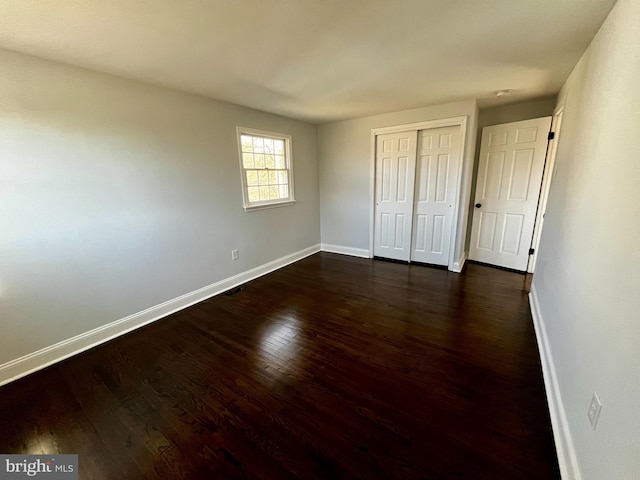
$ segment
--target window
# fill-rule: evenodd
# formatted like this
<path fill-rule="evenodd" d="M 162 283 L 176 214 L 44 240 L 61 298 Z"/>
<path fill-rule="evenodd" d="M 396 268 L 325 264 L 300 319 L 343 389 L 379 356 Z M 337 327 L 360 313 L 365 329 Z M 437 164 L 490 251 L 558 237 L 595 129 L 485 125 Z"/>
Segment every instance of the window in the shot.
<path fill-rule="evenodd" d="M 237 127 L 242 177 L 244 207 L 246 211 L 268 207 L 290 205 L 294 203 L 293 178 L 291 159 L 291 137 L 288 135 Z"/>

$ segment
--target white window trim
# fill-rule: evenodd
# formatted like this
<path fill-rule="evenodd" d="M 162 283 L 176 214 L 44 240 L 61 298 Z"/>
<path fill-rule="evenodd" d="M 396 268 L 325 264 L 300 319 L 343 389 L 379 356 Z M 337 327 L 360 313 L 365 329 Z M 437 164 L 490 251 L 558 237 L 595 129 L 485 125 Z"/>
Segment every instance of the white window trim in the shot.
<path fill-rule="evenodd" d="M 237 126 L 238 156 L 241 176 L 244 211 L 253 211 L 279 207 L 289 206 L 295 203 L 293 162 L 291 153 L 292 147 L 292 140 L 291 136 L 286 134 L 275 132 L 266 131 Z M 245 171 L 242 156 L 241 134 L 257 136 L 262 136 L 282 139 L 285 140 L 285 161 L 287 162 L 289 199 L 280 200 L 270 200 L 259 202 L 249 202 Z"/>

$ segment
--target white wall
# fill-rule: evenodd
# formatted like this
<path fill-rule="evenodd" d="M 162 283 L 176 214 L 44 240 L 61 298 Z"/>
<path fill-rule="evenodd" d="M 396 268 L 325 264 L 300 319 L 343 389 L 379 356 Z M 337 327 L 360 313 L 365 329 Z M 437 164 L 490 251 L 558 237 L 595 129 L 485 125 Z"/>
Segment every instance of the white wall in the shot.
<path fill-rule="evenodd" d="M 466 101 L 422 108 L 321 125 L 318 129 L 318 136 L 322 243 L 352 248 L 370 250 L 370 210 L 373 200 L 370 190 L 370 165 L 371 130 L 377 128 L 459 116 L 468 116 L 465 159 L 472 158 L 477 126 L 477 106 L 474 100 Z M 464 166 L 463 184 L 466 196 L 471 176 L 471 162 L 466 162 Z M 466 229 L 466 215 L 460 215 L 460 232 Z M 459 258 L 463 248 L 461 243 L 456 247 L 455 258 Z M 463 205 L 468 205 L 468 197 L 463 199 Z"/>
<path fill-rule="evenodd" d="M 515 103 L 484 108 L 480 109 L 478 121 L 478 125 L 481 134 L 481 129 L 486 126 L 495 125 L 543 117 L 552 115 L 557 102 L 557 96 L 553 95 L 524 102 Z"/>
<path fill-rule="evenodd" d="M 0 288 L 0 364 L 291 253 L 319 243 L 319 203 L 316 152 L 316 126 L 281 117 L 0 50 Z M 235 125 L 291 134 L 297 203 L 293 206 L 247 213 L 243 211 Z M 241 260 L 232 263 L 230 250 L 238 247 Z"/>
<path fill-rule="evenodd" d="M 552 183 L 533 288 L 538 299 L 572 439 L 583 480 L 628 480 L 640 476 L 640 255 L 638 247 L 640 232 L 640 86 L 640 3 L 636 0 L 619 0 L 601 29 L 567 81 L 558 100 L 565 108 L 557 156 L 557 172 Z M 592 391 L 597 391 L 604 405 L 597 430 L 593 431 L 586 417 Z"/>

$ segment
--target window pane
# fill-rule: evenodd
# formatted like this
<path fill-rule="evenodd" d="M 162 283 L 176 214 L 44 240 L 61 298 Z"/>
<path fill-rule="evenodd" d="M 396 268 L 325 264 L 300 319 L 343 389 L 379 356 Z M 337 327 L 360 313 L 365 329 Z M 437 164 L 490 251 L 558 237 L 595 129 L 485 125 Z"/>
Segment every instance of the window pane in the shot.
<path fill-rule="evenodd" d="M 258 172 L 254 170 L 250 170 L 246 172 L 247 181 L 247 185 L 250 186 L 257 186 L 258 184 Z"/>
<path fill-rule="evenodd" d="M 253 137 L 253 148 L 254 152 L 259 153 L 264 153 L 264 139 L 260 137 Z"/>
<path fill-rule="evenodd" d="M 265 155 L 265 164 L 266 168 L 272 169 L 276 168 L 275 165 L 274 155 Z"/>
<path fill-rule="evenodd" d="M 289 183 L 294 181 L 289 178 L 290 159 L 288 157 L 289 140 L 277 134 L 273 136 L 267 136 L 257 133 L 240 133 L 240 140 L 242 175 L 244 175 L 244 182 L 246 206 L 252 206 L 290 200 L 291 189 Z"/>
<path fill-rule="evenodd" d="M 252 152 L 253 148 L 253 146 L 252 137 L 245 135 L 241 135 L 241 141 L 242 151 L 245 152 Z"/>
<path fill-rule="evenodd" d="M 259 187 L 248 187 L 248 198 L 250 202 L 256 202 L 260 200 L 259 189 Z"/>
<path fill-rule="evenodd" d="M 251 153 L 243 153 L 243 164 L 244 168 L 254 168 L 254 163 L 253 154 Z"/>

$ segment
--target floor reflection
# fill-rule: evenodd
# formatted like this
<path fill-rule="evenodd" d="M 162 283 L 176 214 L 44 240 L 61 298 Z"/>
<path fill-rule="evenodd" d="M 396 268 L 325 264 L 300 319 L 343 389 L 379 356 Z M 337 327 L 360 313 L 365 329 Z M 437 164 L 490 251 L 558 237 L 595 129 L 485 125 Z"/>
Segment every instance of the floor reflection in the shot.
<path fill-rule="evenodd" d="M 290 311 L 285 315 L 280 315 L 266 324 L 260 342 L 259 348 L 261 355 L 257 356 L 258 367 L 263 371 L 269 373 L 270 386 L 278 382 L 285 381 L 293 376 L 294 371 L 300 367 L 300 358 L 302 327 L 300 320 Z"/>
<path fill-rule="evenodd" d="M 38 431 L 34 431 L 34 433 L 27 438 L 24 443 L 25 449 L 24 453 L 27 454 L 43 455 L 48 454 L 54 454 L 58 453 L 58 446 L 55 437 L 48 433 Z"/>

